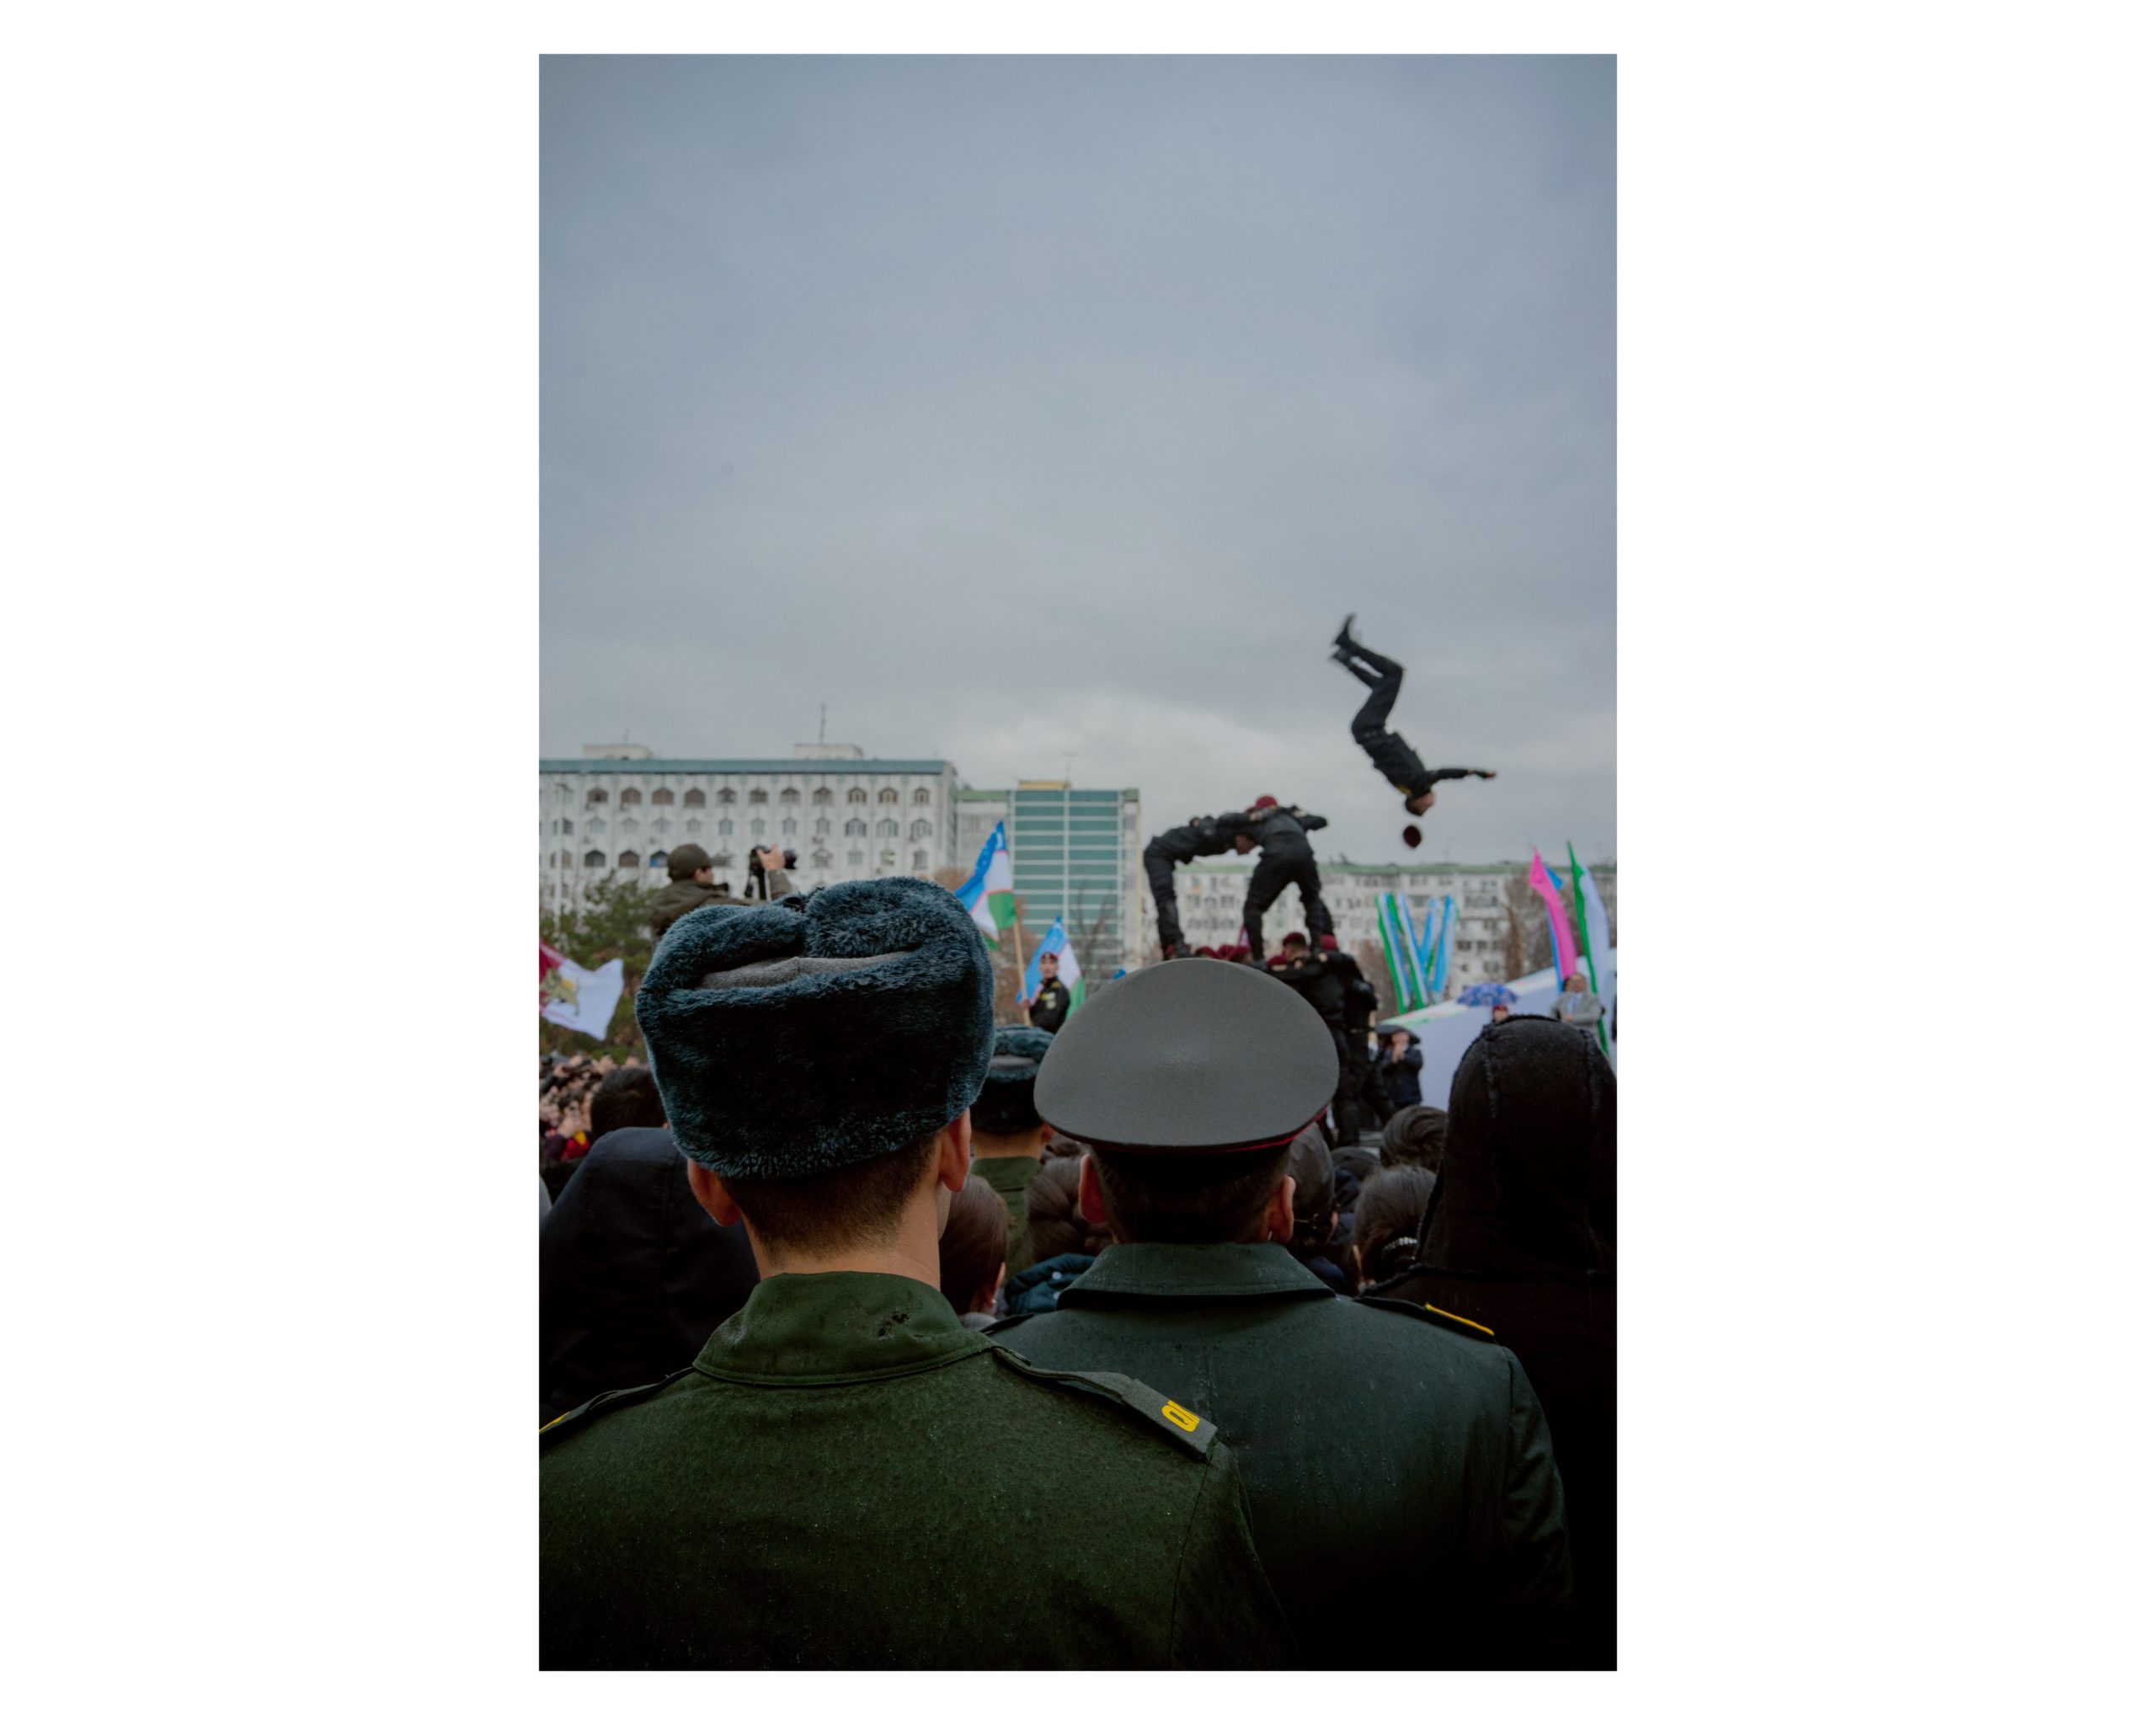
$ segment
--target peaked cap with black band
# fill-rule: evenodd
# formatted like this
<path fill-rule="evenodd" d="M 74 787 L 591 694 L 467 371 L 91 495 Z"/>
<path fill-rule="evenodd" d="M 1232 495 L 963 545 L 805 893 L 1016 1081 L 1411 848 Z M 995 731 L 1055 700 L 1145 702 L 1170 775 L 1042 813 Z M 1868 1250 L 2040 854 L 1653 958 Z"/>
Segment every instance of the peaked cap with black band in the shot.
<path fill-rule="evenodd" d="M 659 942 L 634 1006 L 675 1138 L 684 1153 L 724 1177 L 785 1180 L 833 1172 L 917 1144 L 965 1113 L 982 1090 L 994 1039 L 992 968 L 978 930 L 953 892 L 922 880 L 893 878 L 844 883 L 765 905 L 706 906 L 680 919 Z"/>
<path fill-rule="evenodd" d="M 1042 1119 L 1070 1137 L 1103 1149 L 1185 1154 L 1228 1151 L 1285 1145 L 1324 1111 L 1339 1080 L 1338 1056 L 1330 1032 L 1318 1013 L 1293 990 L 1250 967 L 1213 963 L 1164 963 L 1138 970 L 1092 996 L 1054 1038 L 1033 1089 Z"/>
<path fill-rule="evenodd" d="M 974 1105 L 974 1130 L 999 1136 L 1007 1136 L 1031 1131 L 1043 1124 L 1035 1103 L 1035 1084 L 1041 1061 L 1055 1040 L 1049 1033 L 1028 1026 L 1003 1026 L 995 1031 L 993 1053 L 984 1087 Z"/>

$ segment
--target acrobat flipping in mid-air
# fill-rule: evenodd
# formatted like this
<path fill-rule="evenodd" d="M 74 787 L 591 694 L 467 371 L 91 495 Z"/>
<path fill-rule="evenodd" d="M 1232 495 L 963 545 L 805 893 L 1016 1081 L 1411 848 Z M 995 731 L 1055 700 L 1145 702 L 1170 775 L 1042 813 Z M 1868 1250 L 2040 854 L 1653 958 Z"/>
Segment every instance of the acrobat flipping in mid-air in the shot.
<path fill-rule="evenodd" d="M 1495 778 L 1494 771 L 1452 766 L 1428 769 L 1409 744 L 1385 725 L 1402 686 L 1402 666 L 1355 641 L 1351 633 L 1354 617 L 1351 612 L 1334 640 L 1332 655 L 1372 691 L 1351 724 L 1351 734 L 1380 772 L 1403 794 L 1409 814 L 1425 814 L 1434 801 L 1434 786 L 1440 782 L 1468 777 Z M 1411 847 L 1422 842 L 1420 830 L 1411 824 L 1403 836 Z"/>

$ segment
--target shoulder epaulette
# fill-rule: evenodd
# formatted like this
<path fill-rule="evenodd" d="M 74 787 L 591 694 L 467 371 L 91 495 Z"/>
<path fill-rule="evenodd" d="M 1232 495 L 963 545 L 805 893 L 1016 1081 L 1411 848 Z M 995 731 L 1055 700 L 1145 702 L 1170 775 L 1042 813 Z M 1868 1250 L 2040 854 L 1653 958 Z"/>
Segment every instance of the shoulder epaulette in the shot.
<path fill-rule="evenodd" d="M 1114 1402 L 1200 1458 L 1206 1455 L 1218 1429 L 1215 1423 L 1138 1381 L 1120 1374 L 1052 1370 L 1034 1365 L 1003 1345 L 993 1349 L 1001 1364 L 1032 1379 L 1063 1386 Z"/>
<path fill-rule="evenodd" d="M 650 1384 L 605 1391 L 542 1426 L 542 1448 L 582 1425 L 597 1413 L 645 1399 L 694 1370 L 693 1365 Z"/>
<path fill-rule="evenodd" d="M 1369 1306 L 1402 1312 L 1479 1340 L 1496 1341 L 1496 1332 L 1487 1327 L 1426 1303 L 1364 1295 L 1358 1303 Z"/>

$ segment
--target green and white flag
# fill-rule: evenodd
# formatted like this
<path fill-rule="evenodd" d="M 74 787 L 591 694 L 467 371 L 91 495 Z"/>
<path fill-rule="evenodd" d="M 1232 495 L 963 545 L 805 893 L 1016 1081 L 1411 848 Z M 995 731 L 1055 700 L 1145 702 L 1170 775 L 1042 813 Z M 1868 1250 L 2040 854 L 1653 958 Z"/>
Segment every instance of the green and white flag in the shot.
<path fill-rule="evenodd" d="M 999 822 L 982 848 L 970 878 L 955 893 L 990 945 L 997 945 L 1001 932 L 1013 924 L 1016 916 L 1012 868 L 1002 823 Z"/>

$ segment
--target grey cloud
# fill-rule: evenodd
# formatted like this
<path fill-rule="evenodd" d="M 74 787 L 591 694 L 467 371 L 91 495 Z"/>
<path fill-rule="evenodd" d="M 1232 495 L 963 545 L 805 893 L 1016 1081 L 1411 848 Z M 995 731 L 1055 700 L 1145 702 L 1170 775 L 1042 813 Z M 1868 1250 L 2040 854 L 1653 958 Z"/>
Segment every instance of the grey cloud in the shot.
<path fill-rule="evenodd" d="M 1499 781 L 1442 790 L 1431 838 L 1463 859 L 1614 837 L 1614 71 L 1609 60 L 554 60 L 542 68 L 542 750 L 558 753 L 624 731 L 675 753 L 770 755 L 814 734 L 819 701 L 830 702 L 832 733 L 881 754 L 944 754 L 976 784 L 1060 773 L 1143 788 L 1150 826 L 1267 790 L 1331 814 L 1336 849 L 1394 857 L 1405 814 L 1347 734 L 1362 689 L 1324 654 L 1344 611 L 1410 670 L 1395 723 L 1429 761 L 1497 767 Z"/>

